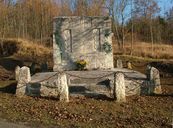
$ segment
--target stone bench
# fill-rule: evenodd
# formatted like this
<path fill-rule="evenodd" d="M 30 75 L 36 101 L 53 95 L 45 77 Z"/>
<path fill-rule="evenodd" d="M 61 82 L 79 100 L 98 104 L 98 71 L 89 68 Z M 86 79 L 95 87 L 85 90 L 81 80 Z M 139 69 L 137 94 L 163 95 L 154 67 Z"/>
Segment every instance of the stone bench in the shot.
<path fill-rule="evenodd" d="M 123 73 L 125 78 L 124 83 L 125 81 L 125 94 L 126 96 L 139 95 L 142 93 L 146 93 L 148 92 L 142 92 L 141 90 L 142 85 L 147 82 L 146 75 L 143 74 L 135 71 L 122 68 L 113 68 L 115 69 L 107 70 L 100 70 L 82 71 L 66 71 L 66 75 L 67 74 L 69 88 L 74 88 L 78 86 L 81 88 L 83 87 L 83 91 L 82 94 L 88 93 L 95 92 L 95 94 L 103 94 L 109 97 L 112 97 L 114 86 L 114 74 L 118 73 L 119 72 Z M 80 94 L 82 92 L 76 92 Z M 75 90 L 74 91 L 71 93 L 75 93 Z M 85 91 L 84 89 L 85 87 Z"/>
<path fill-rule="evenodd" d="M 63 73 L 52 72 L 38 73 L 31 77 L 30 72 L 28 67 L 22 67 L 21 69 L 17 68 L 16 69 L 16 74 L 17 72 L 16 78 L 18 81 L 17 89 L 16 92 L 17 96 L 29 95 L 30 96 L 56 97 L 60 99 L 60 101 L 64 101 L 68 102 L 69 101 L 69 91 L 71 91 L 70 93 L 79 93 L 83 95 L 87 94 L 91 95 L 92 94 L 103 94 L 115 98 L 119 97 L 119 95 L 123 95 L 123 97 L 127 96 L 138 95 L 149 95 L 153 93 L 156 93 L 157 90 L 161 88 L 160 83 L 159 73 L 157 69 L 151 67 L 149 71 L 149 78 L 148 78 L 143 74 L 132 70 L 120 68 L 116 68 L 109 70 L 103 70 L 81 71 L 66 71 Z M 120 97 L 118 101 L 125 101 Z"/>
<path fill-rule="evenodd" d="M 38 73 L 31 77 L 30 75 L 30 71 L 28 67 L 22 67 L 20 70 L 18 79 L 18 83 L 16 91 L 16 95 L 20 97 L 24 96 L 25 95 L 34 96 L 51 97 L 56 97 L 60 99 L 60 101 L 64 101 L 68 102 L 69 100 L 69 93 L 68 88 L 66 75 L 63 73 L 52 72 L 42 73 Z"/>

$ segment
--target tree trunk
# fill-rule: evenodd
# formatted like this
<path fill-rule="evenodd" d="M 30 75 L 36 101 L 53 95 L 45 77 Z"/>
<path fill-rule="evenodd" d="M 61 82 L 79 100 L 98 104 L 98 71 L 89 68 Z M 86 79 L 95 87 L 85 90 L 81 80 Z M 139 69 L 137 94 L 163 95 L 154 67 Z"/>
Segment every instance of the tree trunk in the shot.
<path fill-rule="evenodd" d="M 133 46 L 134 40 L 133 36 L 134 28 L 133 15 L 133 0 L 131 0 L 131 46 L 130 55 L 133 55 Z"/>
<path fill-rule="evenodd" d="M 154 41 L 153 32 L 152 19 L 150 21 L 150 33 L 151 39 L 152 51 L 152 55 L 153 57 L 153 52 L 154 48 L 153 47 Z"/>

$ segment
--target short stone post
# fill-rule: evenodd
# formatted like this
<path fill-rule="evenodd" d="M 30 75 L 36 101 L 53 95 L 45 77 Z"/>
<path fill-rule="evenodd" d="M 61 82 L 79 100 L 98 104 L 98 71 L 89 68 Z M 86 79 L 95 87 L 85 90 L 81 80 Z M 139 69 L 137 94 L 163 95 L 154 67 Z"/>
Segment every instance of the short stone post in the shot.
<path fill-rule="evenodd" d="M 20 68 L 19 66 L 16 66 L 15 71 L 15 80 L 18 81 L 19 80 L 19 76 Z"/>
<path fill-rule="evenodd" d="M 148 64 L 146 70 L 147 82 L 145 83 L 147 87 L 147 94 L 149 95 L 153 94 L 154 90 L 154 84 L 151 80 L 151 75 L 150 71 L 151 73 L 151 68 L 153 68 L 149 65 Z"/>
<path fill-rule="evenodd" d="M 115 90 L 113 91 L 115 91 L 117 102 L 126 102 L 125 88 L 125 84 L 124 75 L 123 73 L 116 73 L 115 78 L 115 86 L 114 84 L 115 88 L 114 86 Z"/>
<path fill-rule="evenodd" d="M 117 68 L 123 68 L 122 60 L 120 59 L 118 59 L 117 62 Z"/>
<path fill-rule="evenodd" d="M 128 60 L 127 65 L 128 70 L 129 69 L 132 69 L 132 65 Z"/>
<path fill-rule="evenodd" d="M 151 66 L 149 65 L 147 65 L 146 72 L 147 80 L 151 81 L 150 80 L 150 74 Z"/>
<path fill-rule="evenodd" d="M 47 72 L 48 70 L 48 66 L 47 62 L 43 63 L 41 65 L 41 72 Z"/>
<path fill-rule="evenodd" d="M 18 82 L 16 90 L 16 95 L 20 97 L 24 96 L 25 94 L 26 88 L 26 84 L 31 81 L 30 69 L 27 67 L 25 66 L 21 68 L 19 73 Z"/>
<path fill-rule="evenodd" d="M 36 63 L 34 62 L 31 64 L 30 71 L 32 75 L 35 74 L 36 70 Z"/>
<path fill-rule="evenodd" d="M 69 101 L 69 90 L 67 82 L 67 78 L 66 74 L 62 73 L 63 74 L 58 75 L 58 77 L 60 85 L 58 86 L 61 86 L 60 97 L 60 101 L 70 102 Z"/>
<path fill-rule="evenodd" d="M 155 90 L 153 90 L 155 94 L 161 94 L 162 92 L 160 81 L 160 75 L 159 70 L 153 67 L 151 67 L 150 72 L 150 80 L 152 85 L 153 83 L 154 89 Z"/>

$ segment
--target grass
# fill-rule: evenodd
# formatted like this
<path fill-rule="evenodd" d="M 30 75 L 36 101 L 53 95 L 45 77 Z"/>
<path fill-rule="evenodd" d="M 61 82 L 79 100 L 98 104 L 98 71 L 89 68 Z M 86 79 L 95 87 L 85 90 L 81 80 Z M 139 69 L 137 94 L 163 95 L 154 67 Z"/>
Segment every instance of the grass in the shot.
<path fill-rule="evenodd" d="M 2 42 L 5 50 L 6 48 L 6 51 L 11 52 L 13 56 L 13 58 L 20 58 L 22 61 L 22 59 L 27 60 L 32 60 L 40 62 L 45 61 L 51 61 L 52 55 L 52 48 L 49 48 L 37 43 L 35 43 L 31 41 L 23 39 L 6 39 L 2 41 Z"/>
<path fill-rule="evenodd" d="M 152 51 L 152 47 L 151 43 L 141 42 L 135 42 L 133 46 L 133 53 L 132 55 L 134 56 L 146 58 L 161 59 L 173 59 L 173 55 L 172 48 L 173 50 L 173 45 L 163 44 L 154 44 L 153 47 L 153 54 Z M 126 42 L 125 45 L 124 54 L 126 55 L 130 55 L 131 47 L 129 42 Z M 117 42 L 116 44 L 115 42 L 113 47 L 114 51 L 114 54 L 121 52 L 118 48 Z"/>
<path fill-rule="evenodd" d="M 97 99 L 81 97 L 73 98 L 75 97 L 70 97 L 70 103 L 63 103 L 51 98 L 39 98 L 27 97 L 19 98 L 14 95 L 8 93 L 9 88 L 1 89 L 9 85 L 14 89 L 15 81 L 0 81 L 0 90 L 7 92 L 7 93 L 0 93 L 0 118 L 6 119 L 11 122 L 24 122 L 28 125 L 32 127 L 94 127 L 138 127 L 146 128 L 165 127 L 171 127 L 172 113 L 173 103 L 172 96 L 167 94 L 172 94 L 173 90 L 172 86 L 168 84 L 172 83 L 172 77 L 163 81 L 165 85 L 163 87 L 164 95 L 156 96 L 140 96 L 128 97 L 126 103 L 117 103 L 114 101 L 110 101 L 103 99 Z M 8 57 L 8 60 L 14 59 L 15 56 L 19 60 L 25 59 L 26 60 L 43 61 L 47 59 L 52 58 L 52 52 L 51 48 L 47 48 L 41 45 L 35 44 L 29 41 L 20 39 L 9 39 L 3 44 L 11 42 L 14 43 L 17 48 L 15 52 L 12 57 Z M 126 46 L 126 55 L 116 56 L 114 57 L 120 57 L 124 60 L 130 60 L 136 62 L 140 65 L 155 61 L 165 61 L 165 59 L 170 58 L 172 59 L 171 45 L 163 45 L 164 48 L 158 54 L 155 60 L 153 55 L 151 58 L 150 47 L 147 47 L 148 44 L 144 43 L 140 43 L 140 45 L 135 45 L 134 57 L 128 56 L 129 50 L 129 46 Z M 144 70 L 145 67 L 141 68 L 138 67 L 134 70 Z M 165 58 L 164 57 L 165 52 L 169 56 Z M 162 44 L 158 48 L 161 49 Z M 4 70 L 1 75 L 4 75 Z M 155 52 L 157 50 L 155 45 Z M 6 64 L 2 65 L 5 66 Z"/>
<path fill-rule="evenodd" d="M 40 70 L 40 65 L 43 63 L 48 62 L 48 66 L 51 67 L 53 67 L 53 61 L 52 48 L 43 46 L 43 45 L 36 43 L 23 39 L 6 39 L 2 40 L 1 38 L 0 43 L 1 43 L 0 52 L 0 80 L 5 80 L 14 79 L 14 71 L 16 66 L 31 66 L 32 62 L 36 63 L 37 69 Z"/>
<path fill-rule="evenodd" d="M 134 56 L 128 55 L 114 55 L 114 59 L 116 59 L 120 58 L 127 61 L 140 62 L 162 62 L 167 60 L 165 59 L 157 59 L 145 57 Z M 169 61 L 171 61 L 170 59 Z"/>

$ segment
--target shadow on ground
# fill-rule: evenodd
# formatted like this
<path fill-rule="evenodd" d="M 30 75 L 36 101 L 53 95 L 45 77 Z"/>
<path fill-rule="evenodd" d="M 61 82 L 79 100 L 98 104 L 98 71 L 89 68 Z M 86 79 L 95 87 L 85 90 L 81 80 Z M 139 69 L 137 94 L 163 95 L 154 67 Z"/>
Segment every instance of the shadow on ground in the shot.
<path fill-rule="evenodd" d="M 14 71 L 16 66 L 19 65 L 17 66 L 22 66 L 23 64 L 23 62 L 22 61 L 11 58 L 1 58 L 0 61 L 0 65 L 4 68 L 9 71 Z"/>
<path fill-rule="evenodd" d="M 170 94 L 155 94 L 151 96 L 155 97 L 173 97 L 173 93 L 168 93 Z"/>
<path fill-rule="evenodd" d="M 6 93 L 15 94 L 16 92 L 17 82 L 13 82 L 15 83 L 12 83 L 4 87 L 2 87 L 0 88 L 0 92 Z"/>
<path fill-rule="evenodd" d="M 85 95 L 86 98 L 91 98 L 96 100 L 107 101 L 114 101 L 114 99 L 109 97 L 105 95 L 100 94 L 96 96 L 92 95 L 94 96 L 90 95 Z"/>

